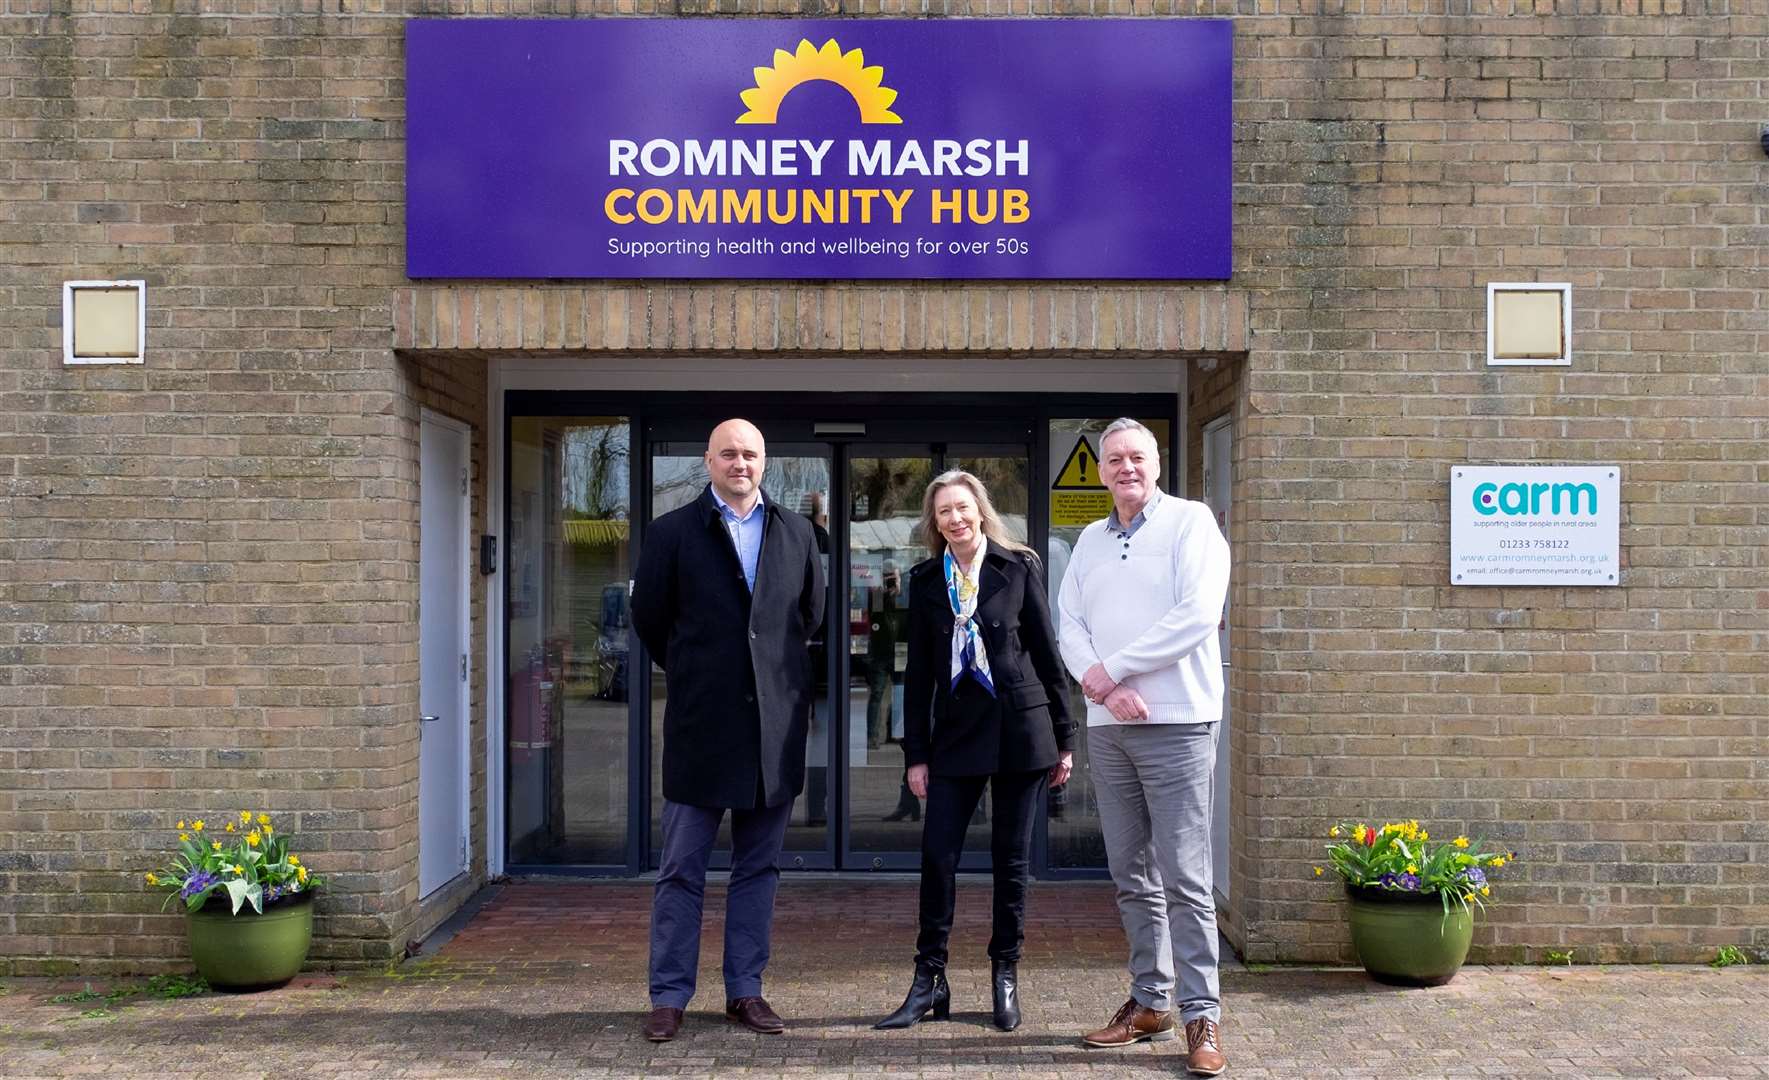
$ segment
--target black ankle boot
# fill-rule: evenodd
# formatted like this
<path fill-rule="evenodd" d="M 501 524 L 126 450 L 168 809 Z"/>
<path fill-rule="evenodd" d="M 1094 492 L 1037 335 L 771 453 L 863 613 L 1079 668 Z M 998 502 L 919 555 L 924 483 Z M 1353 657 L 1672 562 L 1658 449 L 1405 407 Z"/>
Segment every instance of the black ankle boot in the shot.
<path fill-rule="evenodd" d="M 948 1020 L 950 1016 L 950 990 L 943 970 L 917 964 L 910 990 L 902 1005 L 892 1014 L 874 1025 L 877 1030 L 908 1028 L 931 1015 L 934 1020 Z"/>
<path fill-rule="evenodd" d="M 993 1021 L 998 1030 L 1014 1031 L 1021 1024 L 1021 1014 L 1017 980 L 1017 970 L 1015 961 L 992 961 Z"/>

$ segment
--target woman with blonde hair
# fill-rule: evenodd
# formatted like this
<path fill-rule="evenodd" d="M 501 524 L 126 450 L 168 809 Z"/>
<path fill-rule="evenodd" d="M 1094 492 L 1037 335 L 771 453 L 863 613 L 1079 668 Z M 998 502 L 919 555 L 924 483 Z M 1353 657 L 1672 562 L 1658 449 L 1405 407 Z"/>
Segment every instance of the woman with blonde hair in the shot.
<path fill-rule="evenodd" d="M 928 1017 L 945 1020 L 950 1014 L 950 989 L 946 978 L 947 946 L 954 911 L 956 874 L 966 830 L 986 786 L 992 791 L 993 933 L 987 950 L 992 960 L 993 1020 L 1004 1031 L 1021 1023 L 1017 970 L 1023 940 L 1030 850 L 1036 814 L 1046 783 L 1065 784 L 1072 768 L 1075 726 L 1067 710 L 1067 682 L 1050 618 L 1043 569 L 1034 552 L 1007 537 L 983 483 L 966 471 L 952 470 L 937 476 L 925 490 L 920 534 L 932 556 L 911 570 L 904 744 L 909 786 L 927 801 L 922 846 L 920 925 L 912 986 L 901 1007 L 875 1027 L 906 1028 Z"/>

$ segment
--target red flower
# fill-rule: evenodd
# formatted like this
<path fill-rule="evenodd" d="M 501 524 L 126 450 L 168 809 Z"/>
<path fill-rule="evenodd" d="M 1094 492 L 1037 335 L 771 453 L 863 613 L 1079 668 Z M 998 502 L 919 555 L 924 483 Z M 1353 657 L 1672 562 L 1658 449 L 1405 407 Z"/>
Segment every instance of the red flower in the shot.
<path fill-rule="evenodd" d="M 1363 833 L 1362 839 L 1366 846 L 1374 847 L 1378 834 L 1373 828 L 1366 828 Z"/>

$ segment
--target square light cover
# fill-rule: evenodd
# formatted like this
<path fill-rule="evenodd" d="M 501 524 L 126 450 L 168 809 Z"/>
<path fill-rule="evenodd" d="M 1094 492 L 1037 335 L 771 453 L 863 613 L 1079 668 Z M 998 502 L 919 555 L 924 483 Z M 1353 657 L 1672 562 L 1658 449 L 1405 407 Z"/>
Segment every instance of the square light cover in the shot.
<path fill-rule="evenodd" d="M 1488 283 L 1487 359 L 1488 365 L 1570 365 L 1570 283 Z"/>
<path fill-rule="evenodd" d="M 84 281 L 64 283 L 64 364 L 138 364 L 143 362 L 145 327 L 145 281 Z"/>

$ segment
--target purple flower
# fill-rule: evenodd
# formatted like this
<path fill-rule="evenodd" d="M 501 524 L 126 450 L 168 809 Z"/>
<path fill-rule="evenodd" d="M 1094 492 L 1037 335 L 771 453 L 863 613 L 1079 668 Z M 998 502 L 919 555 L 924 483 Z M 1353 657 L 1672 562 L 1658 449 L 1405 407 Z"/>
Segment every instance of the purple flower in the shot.
<path fill-rule="evenodd" d="M 188 878 L 180 892 L 181 898 L 188 899 L 202 892 L 216 883 L 219 879 L 217 874 L 206 871 L 197 871 Z"/>
<path fill-rule="evenodd" d="M 1411 873 L 1407 873 L 1399 876 L 1397 880 L 1400 888 L 1406 891 L 1417 891 L 1421 883 L 1419 876 Z"/>
<path fill-rule="evenodd" d="M 1477 867 L 1468 867 L 1463 870 L 1463 877 L 1469 884 L 1476 888 L 1487 886 L 1487 879 L 1483 870 Z"/>

